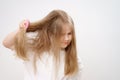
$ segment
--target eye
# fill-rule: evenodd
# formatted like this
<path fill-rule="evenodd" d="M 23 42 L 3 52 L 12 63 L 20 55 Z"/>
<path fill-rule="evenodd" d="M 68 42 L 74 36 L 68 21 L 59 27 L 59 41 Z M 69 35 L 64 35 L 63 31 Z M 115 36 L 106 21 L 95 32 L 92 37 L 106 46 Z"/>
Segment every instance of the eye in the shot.
<path fill-rule="evenodd" d="M 73 33 L 69 32 L 68 35 L 71 35 Z"/>

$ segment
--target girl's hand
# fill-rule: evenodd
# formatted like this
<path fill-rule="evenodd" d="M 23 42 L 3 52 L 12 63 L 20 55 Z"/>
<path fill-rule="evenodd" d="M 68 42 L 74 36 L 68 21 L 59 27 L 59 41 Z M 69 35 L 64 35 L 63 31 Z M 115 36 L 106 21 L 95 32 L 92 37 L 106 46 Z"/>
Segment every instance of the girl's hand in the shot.
<path fill-rule="evenodd" d="M 21 29 L 23 29 L 27 30 L 27 28 L 28 28 L 30 24 L 29 20 L 23 20 L 19 25 L 20 30 Z"/>

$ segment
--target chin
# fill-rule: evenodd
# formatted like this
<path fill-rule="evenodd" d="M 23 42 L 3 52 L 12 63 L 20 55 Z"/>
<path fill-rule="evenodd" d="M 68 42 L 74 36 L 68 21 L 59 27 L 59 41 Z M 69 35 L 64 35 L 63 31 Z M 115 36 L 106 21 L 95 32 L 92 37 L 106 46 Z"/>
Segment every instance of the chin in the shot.
<path fill-rule="evenodd" d="M 68 46 L 66 45 L 60 47 L 63 49 L 64 49 Z"/>

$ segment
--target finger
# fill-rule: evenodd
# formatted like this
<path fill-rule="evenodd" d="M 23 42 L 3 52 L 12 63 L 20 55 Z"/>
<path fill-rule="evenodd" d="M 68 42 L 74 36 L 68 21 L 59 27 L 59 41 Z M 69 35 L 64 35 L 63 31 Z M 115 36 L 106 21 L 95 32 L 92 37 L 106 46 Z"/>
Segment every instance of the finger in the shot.
<path fill-rule="evenodd" d="M 24 23 L 24 27 L 27 29 L 30 23 L 29 20 L 25 20 Z"/>
<path fill-rule="evenodd" d="M 20 29 L 27 29 L 30 24 L 29 20 L 25 20 L 21 21 L 21 23 L 19 25 Z"/>

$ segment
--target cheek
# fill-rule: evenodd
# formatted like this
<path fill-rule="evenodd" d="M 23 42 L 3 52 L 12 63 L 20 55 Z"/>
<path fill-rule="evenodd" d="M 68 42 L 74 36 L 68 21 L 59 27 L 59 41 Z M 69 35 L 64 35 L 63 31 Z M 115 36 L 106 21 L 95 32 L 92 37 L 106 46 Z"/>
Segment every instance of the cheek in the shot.
<path fill-rule="evenodd" d="M 63 42 L 67 40 L 69 42 L 73 41 L 72 40 L 72 35 L 68 35 L 67 37 L 63 36 L 60 37 L 60 41 Z"/>
<path fill-rule="evenodd" d="M 64 41 L 64 37 L 60 37 L 60 42 Z"/>
<path fill-rule="evenodd" d="M 72 35 L 70 35 L 69 40 L 71 43 L 72 39 Z"/>

